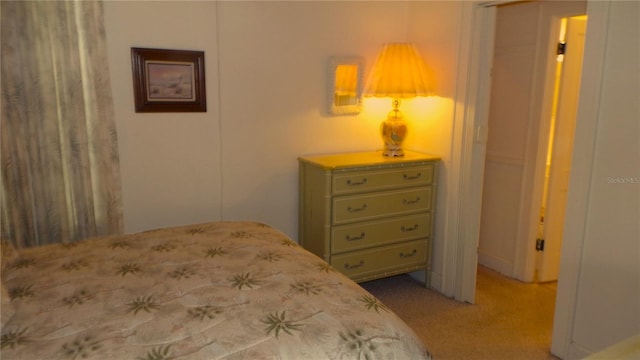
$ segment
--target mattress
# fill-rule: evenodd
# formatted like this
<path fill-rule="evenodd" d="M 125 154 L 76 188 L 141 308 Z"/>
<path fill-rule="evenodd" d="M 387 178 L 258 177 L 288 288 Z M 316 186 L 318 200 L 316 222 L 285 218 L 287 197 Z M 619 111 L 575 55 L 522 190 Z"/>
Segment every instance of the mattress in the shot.
<path fill-rule="evenodd" d="M 411 329 L 379 300 L 279 231 L 267 225 L 255 222 L 212 222 L 202 224 L 165 228 L 134 234 L 96 238 L 69 244 L 59 244 L 13 251 L 3 245 L 1 359 L 430 359 L 429 353 Z"/>

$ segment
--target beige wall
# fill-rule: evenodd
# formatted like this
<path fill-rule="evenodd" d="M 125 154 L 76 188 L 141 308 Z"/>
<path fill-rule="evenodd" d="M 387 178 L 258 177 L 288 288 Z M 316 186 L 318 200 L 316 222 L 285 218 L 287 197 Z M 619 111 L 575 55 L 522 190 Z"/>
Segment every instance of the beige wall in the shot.
<path fill-rule="evenodd" d="M 105 18 L 120 149 L 124 198 L 125 232 L 133 232 L 159 227 L 211 220 L 251 219 L 269 223 L 297 240 L 297 157 L 304 154 L 375 150 L 381 147 L 377 128 L 391 106 L 387 101 L 366 100 L 363 112 L 357 116 L 329 116 L 325 110 L 327 62 L 330 56 L 364 56 L 366 74 L 383 42 L 414 41 L 421 50 L 432 74 L 436 99 L 403 102 L 405 114 L 413 119 L 406 147 L 443 156 L 438 197 L 441 212 L 445 213 L 445 195 L 454 101 L 461 2 L 340 2 L 318 1 L 307 2 L 117 1 L 106 1 Z M 208 113 L 144 114 L 134 112 L 130 56 L 131 46 L 205 50 Z M 444 215 L 436 218 L 436 241 L 434 252 L 436 267 L 443 262 Z"/>
<path fill-rule="evenodd" d="M 159 227 L 197 222 L 220 218 L 220 187 L 220 127 L 218 109 L 218 95 L 217 56 L 215 2 L 187 2 L 109 1 L 104 4 L 107 41 L 120 152 L 125 228 L 126 233 Z M 135 46 L 180 49 L 196 49 L 205 51 L 208 113 L 134 113 L 130 48 Z"/>
<path fill-rule="evenodd" d="M 601 78 L 583 87 L 583 95 L 596 94 L 596 101 L 580 104 L 570 188 L 569 192 L 568 219 L 565 225 L 566 244 L 563 248 L 556 319 L 556 327 L 568 321 L 567 334 L 554 333 L 554 338 L 563 338 L 556 349 L 560 350 L 566 345 L 566 359 L 579 359 L 640 332 L 640 65 L 640 3 L 633 1 L 613 1 L 605 5 L 597 2 L 589 4 L 590 8 L 606 9 L 601 17 L 589 17 L 588 26 L 601 26 L 598 34 L 592 34 L 594 41 L 603 41 L 606 49 L 603 58 L 601 53 L 584 63 L 594 74 L 588 79 Z M 588 28 L 585 56 L 590 56 L 589 33 Z M 570 306 L 566 309 L 564 299 L 568 299 Z M 599 25 L 604 18 L 606 26 Z M 564 286 L 563 281 L 569 281 L 568 286 Z"/>
<path fill-rule="evenodd" d="M 328 117 L 324 108 L 326 101 L 326 70 L 329 57 L 333 55 L 360 55 L 372 59 L 382 42 L 393 39 L 406 40 L 404 4 L 343 2 L 295 2 L 220 2 L 218 6 L 220 54 L 220 80 L 222 140 L 223 198 L 223 218 L 228 219 L 252 219 L 265 221 L 281 229 L 291 236 L 297 239 L 297 157 L 303 154 L 374 149 L 378 147 L 377 124 L 362 116 Z"/>

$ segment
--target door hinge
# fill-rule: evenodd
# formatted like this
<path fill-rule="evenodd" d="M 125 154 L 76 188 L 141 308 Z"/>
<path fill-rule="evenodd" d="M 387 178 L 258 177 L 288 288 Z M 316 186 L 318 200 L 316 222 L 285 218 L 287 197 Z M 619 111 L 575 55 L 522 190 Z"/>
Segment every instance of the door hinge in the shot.
<path fill-rule="evenodd" d="M 564 42 L 559 42 L 557 48 L 557 55 L 562 55 L 566 54 L 566 43 Z"/>
<path fill-rule="evenodd" d="M 544 251 L 544 246 L 545 240 L 543 238 L 539 238 L 537 239 L 536 240 L 536 248 L 535 246 L 536 251 Z"/>

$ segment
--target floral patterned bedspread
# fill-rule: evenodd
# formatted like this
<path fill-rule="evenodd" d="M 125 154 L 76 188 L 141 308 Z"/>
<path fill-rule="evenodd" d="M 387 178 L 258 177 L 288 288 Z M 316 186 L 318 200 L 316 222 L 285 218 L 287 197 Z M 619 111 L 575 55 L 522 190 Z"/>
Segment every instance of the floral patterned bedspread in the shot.
<path fill-rule="evenodd" d="M 9 257 L 3 249 L 3 283 L 1 359 L 315 359 L 429 359 L 429 354 L 409 327 L 373 296 L 280 232 L 266 225 L 252 222 L 213 222 L 202 224 L 161 229 L 135 234 L 87 240 L 72 244 L 60 244 L 22 250 Z"/>

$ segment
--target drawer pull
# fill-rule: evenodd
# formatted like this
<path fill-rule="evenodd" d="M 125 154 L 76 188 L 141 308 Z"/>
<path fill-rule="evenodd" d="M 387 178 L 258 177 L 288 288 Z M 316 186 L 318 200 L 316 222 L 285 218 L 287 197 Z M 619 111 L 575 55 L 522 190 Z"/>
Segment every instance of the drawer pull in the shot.
<path fill-rule="evenodd" d="M 405 180 L 416 180 L 420 178 L 421 178 L 421 173 L 419 172 L 414 176 L 410 176 L 406 174 L 403 174 L 404 181 Z"/>
<path fill-rule="evenodd" d="M 406 205 L 410 205 L 418 203 L 420 201 L 420 197 L 418 195 L 415 200 L 411 200 L 403 199 L 403 204 Z"/>
<path fill-rule="evenodd" d="M 401 231 L 404 232 L 411 232 L 417 230 L 419 226 L 419 224 L 414 224 L 414 226 L 409 228 L 409 227 L 404 226 L 404 224 L 401 228 Z"/>
<path fill-rule="evenodd" d="M 352 208 L 351 206 L 347 207 L 347 211 L 352 213 L 357 212 L 359 212 L 365 210 L 367 208 L 367 204 L 363 204 L 361 207 L 357 208 Z"/>
<path fill-rule="evenodd" d="M 347 263 L 344 264 L 344 268 L 348 270 L 350 270 L 358 268 L 363 266 L 364 264 L 364 260 L 361 260 L 358 264 L 350 265 Z"/>
<path fill-rule="evenodd" d="M 351 186 L 355 186 L 364 185 L 367 183 L 367 179 L 365 178 L 362 179 L 362 180 L 358 182 L 354 182 L 350 179 L 349 179 L 346 181 L 347 185 Z"/>
<path fill-rule="evenodd" d="M 410 253 L 406 254 L 403 252 L 402 252 L 399 254 L 401 258 L 407 258 L 415 256 L 417 253 L 417 249 L 412 249 L 414 250 Z"/>
<path fill-rule="evenodd" d="M 354 236 L 346 235 L 345 238 L 346 241 L 355 241 L 364 239 L 366 234 L 363 232 L 361 232 L 359 236 Z"/>

